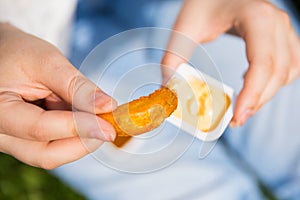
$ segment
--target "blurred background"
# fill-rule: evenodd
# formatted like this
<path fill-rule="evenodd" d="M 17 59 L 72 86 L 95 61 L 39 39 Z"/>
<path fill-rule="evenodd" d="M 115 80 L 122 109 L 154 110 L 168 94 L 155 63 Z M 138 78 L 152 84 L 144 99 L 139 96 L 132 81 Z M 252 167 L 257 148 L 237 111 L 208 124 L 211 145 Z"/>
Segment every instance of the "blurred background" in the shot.
<path fill-rule="evenodd" d="M 41 169 L 36 168 L 26 165 L 11 157 L 7 155 L 0 153 L 0 200 L 39 200 L 66 199 L 70 200 L 75 199 L 77 200 L 84 199 L 82 196 L 63 183 L 58 179 L 46 171 Z"/>
<path fill-rule="evenodd" d="M 112 0 L 108 3 L 109 0 L 82 0 L 78 2 L 72 33 L 71 50 L 69 57 L 72 63 L 78 68 L 81 63 L 89 52 L 98 44 L 109 37 L 123 31 L 133 28 L 158 25 L 163 27 L 176 16 L 172 16 L 168 19 L 163 19 L 159 22 L 153 21 L 153 17 L 157 8 L 157 0 L 148 1 L 147 10 L 142 9 L 145 4 L 145 0 L 136 0 L 130 1 L 130 5 L 127 1 L 116 0 Z M 57 178 L 47 171 L 28 166 L 7 155 L 0 153 L 0 200 L 17 200 L 60 199 L 85 199 L 83 196 L 62 182 Z M 258 187 L 267 199 L 275 199 L 271 192 L 261 183 L 258 183 Z M 292 9 L 296 10 L 300 5 L 299 0 L 291 1 Z M 232 157 L 237 156 L 237 160 L 239 160 L 238 156 L 233 153 L 227 145 L 225 140 L 223 143 L 227 148 L 228 152 Z M 126 7 L 127 12 L 118 12 Z M 173 8 L 175 10 L 179 8 L 180 4 Z M 101 30 L 101 27 L 107 27 L 105 31 Z M 167 0 L 163 5 L 168 6 Z M 123 13 L 131 13 L 128 16 Z M 163 11 L 163 7 L 158 10 Z M 142 15 L 144 17 L 138 17 Z"/>

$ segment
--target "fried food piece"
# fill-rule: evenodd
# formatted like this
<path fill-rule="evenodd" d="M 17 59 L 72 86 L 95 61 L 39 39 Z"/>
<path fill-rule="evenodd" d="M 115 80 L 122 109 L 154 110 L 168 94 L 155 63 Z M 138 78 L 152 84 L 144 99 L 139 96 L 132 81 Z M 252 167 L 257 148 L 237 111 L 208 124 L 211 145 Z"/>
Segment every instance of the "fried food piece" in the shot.
<path fill-rule="evenodd" d="M 127 144 L 132 138 L 132 136 L 121 136 L 117 135 L 115 139 L 112 143 L 116 146 L 120 148 Z"/>
<path fill-rule="evenodd" d="M 160 88 L 148 96 L 144 96 L 130 102 L 122 105 L 112 112 L 97 115 L 112 124 L 116 131 L 118 137 L 125 137 L 137 135 L 150 131 L 156 128 L 161 125 L 164 120 L 171 115 L 173 111 L 177 108 L 178 100 L 176 94 L 171 90 L 165 87 Z"/>

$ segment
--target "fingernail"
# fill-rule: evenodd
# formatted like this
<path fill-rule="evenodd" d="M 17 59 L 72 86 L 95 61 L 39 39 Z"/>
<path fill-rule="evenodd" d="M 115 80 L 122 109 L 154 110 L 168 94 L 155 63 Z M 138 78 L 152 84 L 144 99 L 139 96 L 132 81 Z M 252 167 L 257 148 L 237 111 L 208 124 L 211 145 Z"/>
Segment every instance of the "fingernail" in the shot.
<path fill-rule="evenodd" d="M 91 103 L 94 107 L 95 106 L 97 112 L 108 112 L 115 109 L 117 106 L 117 105 L 116 101 L 109 96 L 107 95 L 103 92 L 96 92 L 92 97 Z"/>
<path fill-rule="evenodd" d="M 103 98 L 105 98 L 106 95 L 102 92 L 98 91 L 98 92 L 93 93 L 91 97 L 90 104 L 94 105 L 100 100 Z"/>
<path fill-rule="evenodd" d="M 114 133 L 105 133 L 98 131 L 91 131 L 89 135 L 92 138 L 99 139 L 105 141 L 114 141 L 115 137 L 116 137 Z"/>
<path fill-rule="evenodd" d="M 109 112 L 113 110 L 117 107 L 117 104 L 115 100 L 111 99 L 110 98 L 110 102 L 109 100 L 106 104 L 103 105 L 98 107 L 99 108 L 99 112 Z"/>
<path fill-rule="evenodd" d="M 248 110 L 244 111 L 238 119 L 238 121 L 237 125 L 240 126 L 244 124 L 252 114 L 252 110 L 250 109 L 246 109 Z"/>

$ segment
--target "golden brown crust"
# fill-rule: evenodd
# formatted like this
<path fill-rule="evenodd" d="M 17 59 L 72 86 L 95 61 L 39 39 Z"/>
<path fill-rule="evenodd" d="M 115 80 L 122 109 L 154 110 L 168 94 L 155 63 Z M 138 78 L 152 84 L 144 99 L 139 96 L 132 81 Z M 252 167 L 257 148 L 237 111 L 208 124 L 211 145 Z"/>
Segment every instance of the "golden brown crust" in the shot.
<path fill-rule="evenodd" d="M 160 88 L 148 96 L 144 96 L 130 102 L 122 105 L 112 112 L 108 113 L 101 114 L 97 115 L 112 124 L 116 131 L 118 137 L 127 136 L 125 137 L 141 134 L 152 130 L 156 128 L 168 117 L 174 112 L 177 107 L 178 101 L 176 94 L 171 90 L 165 87 Z"/>

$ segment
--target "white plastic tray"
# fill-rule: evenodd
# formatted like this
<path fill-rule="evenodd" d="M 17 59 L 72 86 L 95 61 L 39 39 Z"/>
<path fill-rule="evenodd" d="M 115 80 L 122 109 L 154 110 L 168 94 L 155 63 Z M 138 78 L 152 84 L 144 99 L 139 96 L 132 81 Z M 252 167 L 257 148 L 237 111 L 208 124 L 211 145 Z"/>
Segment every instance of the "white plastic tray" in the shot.
<path fill-rule="evenodd" d="M 232 88 L 225 84 L 198 70 L 187 64 L 181 64 L 176 71 L 176 74 L 173 76 L 179 75 L 188 81 L 187 79 L 192 76 L 194 78 L 200 78 L 198 79 L 205 82 L 205 83 L 223 91 L 230 99 L 230 104 L 224 114 L 217 126 L 213 129 L 207 132 L 204 132 L 189 124 L 184 121 L 176 116 L 172 115 L 166 120 L 188 133 L 203 141 L 214 141 L 221 137 L 221 136 L 228 125 L 233 115 L 234 91 Z"/>

